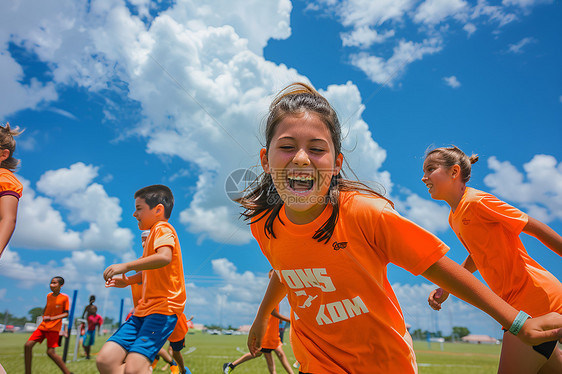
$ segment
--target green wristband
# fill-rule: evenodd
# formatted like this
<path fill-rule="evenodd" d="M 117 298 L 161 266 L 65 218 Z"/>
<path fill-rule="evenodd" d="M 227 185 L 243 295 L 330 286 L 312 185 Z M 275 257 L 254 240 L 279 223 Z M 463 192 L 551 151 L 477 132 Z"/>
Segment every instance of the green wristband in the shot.
<path fill-rule="evenodd" d="M 523 311 L 519 311 L 509 330 L 513 335 L 517 335 L 519 333 L 525 322 L 530 316 L 526 313 Z"/>

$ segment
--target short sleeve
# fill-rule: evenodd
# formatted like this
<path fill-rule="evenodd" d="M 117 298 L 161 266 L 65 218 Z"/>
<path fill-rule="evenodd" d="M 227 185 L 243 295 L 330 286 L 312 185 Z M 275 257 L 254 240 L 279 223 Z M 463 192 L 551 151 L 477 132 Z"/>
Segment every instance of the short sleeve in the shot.
<path fill-rule="evenodd" d="M 471 209 L 477 209 L 477 214 L 482 218 L 494 222 L 498 222 L 508 229 L 510 231 L 518 235 L 526 225 L 528 221 L 528 215 L 516 208 L 498 199 L 494 195 L 486 194 L 475 204 L 471 204 Z"/>
<path fill-rule="evenodd" d="M 153 249 L 156 251 L 159 247 L 169 246 L 175 249 L 175 240 L 173 231 L 167 227 L 163 226 L 157 229 L 156 235 L 154 241 Z"/>
<path fill-rule="evenodd" d="M 376 222 L 374 236 L 377 249 L 382 251 L 386 256 L 389 262 L 401 267 L 415 275 L 420 275 L 438 260 L 445 255 L 449 249 L 441 240 L 431 233 L 409 220 L 403 217 L 387 204 L 382 210 L 379 218 Z"/>
<path fill-rule="evenodd" d="M 22 195 L 23 187 L 20 181 L 10 172 L 4 172 L 0 174 L 0 197 L 10 195 L 15 197 L 19 199 Z"/>

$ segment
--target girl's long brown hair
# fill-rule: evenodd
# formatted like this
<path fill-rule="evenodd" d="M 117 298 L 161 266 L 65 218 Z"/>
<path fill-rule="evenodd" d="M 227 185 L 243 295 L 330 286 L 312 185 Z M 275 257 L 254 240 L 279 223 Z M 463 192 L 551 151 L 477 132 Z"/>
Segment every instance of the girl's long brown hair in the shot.
<path fill-rule="evenodd" d="M 317 114 L 327 127 L 330 132 L 335 151 L 336 158 L 341 152 L 342 144 L 341 126 L 337 114 L 326 99 L 310 86 L 304 83 L 293 83 L 279 92 L 269 107 L 269 114 L 267 119 L 265 132 L 266 140 L 265 147 L 268 151 L 277 126 L 285 117 L 306 112 L 311 112 Z M 246 221 L 258 217 L 251 223 L 255 223 L 267 217 L 264 228 L 266 236 L 276 237 L 273 229 L 273 225 L 276 218 L 283 224 L 279 217 L 279 212 L 283 205 L 283 201 L 277 192 L 270 174 L 263 173 L 248 187 L 246 195 L 237 200 L 246 210 L 241 214 Z M 362 182 L 345 179 L 342 171 L 332 178 L 326 201 L 333 207 L 331 215 L 314 234 L 313 238 L 320 242 L 328 242 L 332 235 L 339 217 L 339 202 L 340 192 L 355 191 L 378 196 L 384 198 L 392 205 L 392 202 Z"/>

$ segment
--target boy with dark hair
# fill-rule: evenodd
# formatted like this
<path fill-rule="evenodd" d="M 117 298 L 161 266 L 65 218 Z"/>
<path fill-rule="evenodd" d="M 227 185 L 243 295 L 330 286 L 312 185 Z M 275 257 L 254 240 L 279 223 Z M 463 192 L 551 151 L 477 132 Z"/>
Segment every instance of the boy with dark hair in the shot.
<path fill-rule="evenodd" d="M 172 192 L 168 187 L 161 185 L 153 185 L 138 190 L 135 194 L 135 211 L 133 215 L 138 221 L 139 230 L 150 230 L 143 249 L 143 257 L 129 262 L 112 265 L 105 269 L 103 276 L 106 281 L 106 287 L 125 287 L 132 284 L 142 283 L 142 294 L 134 313 L 108 340 L 99 352 L 96 363 L 100 373 L 149 373 L 151 363 L 174 329 L 178 319 L 177 315 L 183 314 L 186 298 L 184 276 L 180 244 L 175 230 L 168 222 L 174 203 Z M 130 271 L 137 271 L 137 273 L 129 277 L 124 274 Z M 116 278 L 120 273 L 122 277 Z"/>
<path fill-rule="evenodd" d="M 56 276 L 51 279 L 50 288 L 52 292 L 47 295 L 47 302 L 43 312 L 43 318 L 42 322 L 24 345 L 24 361 L 26 374 L 31 374 L 32 358 L 32 350 L 35 344 L 40 343 L 47 338 L 47 354 L 57 365 L 64 374 L 69 374 L 70 372 L 63 361 L 61 357 L 56 354 L 55 348 L 59 346 L 59 334 L 62 324 L 62 319 L 68 316 L 69 308 L 69 299 L 67 295 L 60 292 L 61 288 L 64 283 L 64 279 L 60 276 Z"/>

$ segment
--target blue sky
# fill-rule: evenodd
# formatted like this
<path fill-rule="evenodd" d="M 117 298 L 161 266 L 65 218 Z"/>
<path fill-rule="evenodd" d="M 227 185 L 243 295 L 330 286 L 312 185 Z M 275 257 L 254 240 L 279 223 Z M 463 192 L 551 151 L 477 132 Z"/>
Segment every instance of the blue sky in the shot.
<path fill-rule="evenodd" d="M 240 168 L 258 168 L 260 128 L 273 94 L 292 81 L 309 81 L 335 105 L 344 126 L 346 157 L 359 179 L 380 182 L 400 213 L 437 234 L 451 247 L 450 256 L 460 263 L 467 254 L 447 225 L 448 210 L 444 203 L 431 201 L 421 178 L 422 157 L 427 147 L 454 144 L 481 157 L 474 166 L 471 186 L 491 192 L 562 232 L 562 73 L 561 3 L 545 0 L 466 1 L 449 0 L 243 1 L 127 1 L 24 0 L 3 6 L 0 15 L 0 121 L 26 129 L 18 141 L 16 156 L 23 161 L 17 173 L 25 185 L 16 231 L 0 262 L 0 308 L 19 316 L 44 303 L 50 277 L 59 274 L 66 278 L 65 293 L 78 290 L 78 304 L 82 309 L 91 293 L 96 294 L 102 313 L 116 319 L 121 297 L 130 308 L 129 290 L 105 290 L 101 273 L 107 265 L 140 256 L 140 233 L 132 216 L 135 190 L 159 182 L 171 186 L 177 200 L 171 219 L 181 239 L 188 292 L 187 313 L 200 323 L 251 324 L 265 288 L 269 266 L 245 224 L 238 219 L 240 211 L 224 192 L 227 175 Z M 454 298 L 438 313 L 430 311 L 426 300 L 432 284 L 391 265 L 388 276 L 402 305 L 407 322 L 417 328 L 450 332 L 451 326 L 468 326 L 472 332 L 500 336 L 499 326 L 478 310 Z M 557 277 L 562 278 L 561 259 L 533 238 L 522 236 L 530 254 Z"/>

